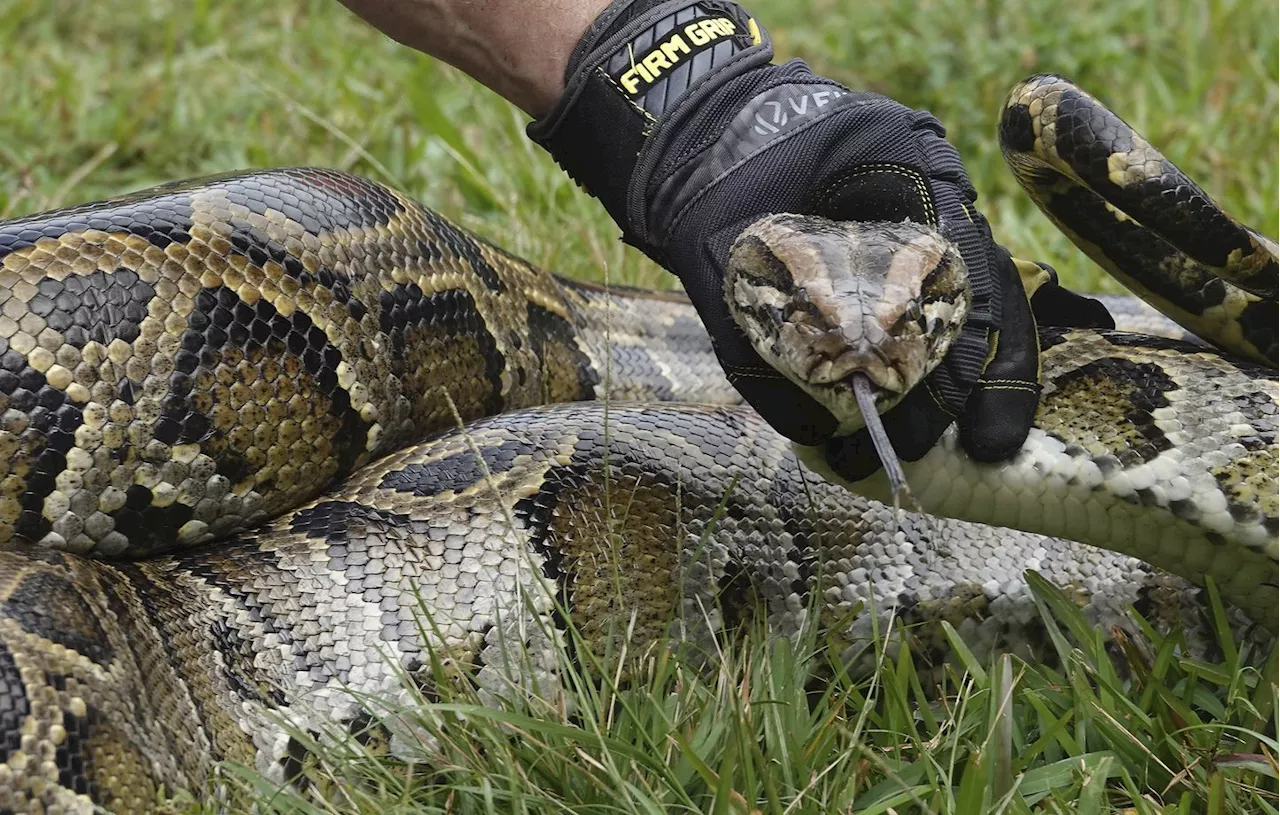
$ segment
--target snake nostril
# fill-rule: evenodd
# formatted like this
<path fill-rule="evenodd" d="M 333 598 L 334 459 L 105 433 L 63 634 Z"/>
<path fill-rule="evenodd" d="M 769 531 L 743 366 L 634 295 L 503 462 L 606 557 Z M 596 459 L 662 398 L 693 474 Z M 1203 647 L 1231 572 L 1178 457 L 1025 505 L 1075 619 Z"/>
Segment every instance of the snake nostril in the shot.
<path fill-rule="evenodd" d="M 861 352 L 874 357 L 886 367 L 891 366 L 891 362 L 889 357 L 880 344 L 869 342 L 865 343 L 866 349 Z"/>

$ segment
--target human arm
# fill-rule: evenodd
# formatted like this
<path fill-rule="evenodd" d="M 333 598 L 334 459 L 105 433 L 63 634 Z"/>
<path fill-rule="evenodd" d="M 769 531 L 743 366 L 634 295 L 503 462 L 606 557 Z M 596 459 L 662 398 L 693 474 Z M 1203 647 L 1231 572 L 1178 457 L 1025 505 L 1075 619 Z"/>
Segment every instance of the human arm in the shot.
<path fill-rule="evenodd" d="M 936 119 L 875 94 L 854 92 L 813 73 L 799 61 L 774 66 L 768 36 L 740 6 L 715 0 L 622 0 L 605 6 L 597 0 L 535 0 L 525 3 L 448 0 L 343 0 L 398 40 L 450 62 L 506 96 L 536 118 L 529 132 L 581 184 L 605 205 L 629 242 L 679 276 L 708 329 L 726 374 L 747 400 L 779 431 L 804 444 L 821 444 L 836 431 L 836 421 L 826 410 L 758 358 L 728 315 L 722 292 L 723 264 L 734 235 L 754 219 L 777 210 L 860 220 L 915 220 L 933 225 L 961 247 L 975 296 L 971 317 L 947 357 L 927 381 L 884 418 L 899 455 L 910 460 L 923 455 L 954 420 L 968 451 L 981 460 L 999 460 L 1017 451 L 1031 424 L 1039 394 L 1035 327 L 1013 262 L 993 240 L 963 166 Z M 854 478 L 877 467 L 875 454 L 856 438 L 831 447 L 837 471 Z M 594 19 L 570 45 L 570 33 Z"/>
<path fill-rule="evenodd" d="M 586 29 L 609 4 L 609 0 L 341 0 L 348 8 L 400 43 L 455 66 L 537 119 L 548 111 L 563 91 L 565 69 L 570 53 Z"/>

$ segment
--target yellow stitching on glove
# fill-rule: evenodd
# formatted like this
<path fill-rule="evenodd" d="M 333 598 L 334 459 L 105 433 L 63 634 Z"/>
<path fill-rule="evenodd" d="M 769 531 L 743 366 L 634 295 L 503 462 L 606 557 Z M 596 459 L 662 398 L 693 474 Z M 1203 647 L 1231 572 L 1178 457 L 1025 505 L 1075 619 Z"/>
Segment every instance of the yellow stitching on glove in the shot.
<path fill-rule="evenodd" d="M 775 381 L 788 381 L 785 376 L 775 373 L 762 372 L 749 369 L 737 369 L 725 367 L 724 369 L 727 379 L 731 382 L 743 378 L 751 378 Z"/>
<path fill-rule="evenodd" d="M 913 184 L 926 211 L 926 221 L 929 226 L 938 226 L 938 218 L 929 188 L 920 174 L 913 170 L 893 164 L 876 163 L 858 166 L 847 175 L 837 177 L 818 193 L 817 198 L 822 204 L 829 204 L 837 186 L 846 182 L 851 178 L 882 173 L 895 174 L 909 179 Z"/>
<path fill-rule="evenodd" d="M 927 394 L 942 413 L 954 419 L 960 415 L 951 409 L 940 396 L 935 389 L 931 381 L 926 378 L 922 383 L 926 390 Z"/>
<path fill-rule="evenodd" d="M 1003 390 L 1020 391 L 1038 394 L 1042 391 L 1038 385 L 1034 387 L 1025 386 L 1004 385 L 990 386 L 985 383 L 979 382 L 976 387 L 981 390 L 986 391 Z"/>
<path fill-rule="evenodd" d="M 633 108 L 649 121 L 650 125 L 646 129 L 646 137 L 656 121 L 655 117 L 635 102 L 603 67 L 598 66 L 596 70 L 602 76 L 622 95 Z"/>

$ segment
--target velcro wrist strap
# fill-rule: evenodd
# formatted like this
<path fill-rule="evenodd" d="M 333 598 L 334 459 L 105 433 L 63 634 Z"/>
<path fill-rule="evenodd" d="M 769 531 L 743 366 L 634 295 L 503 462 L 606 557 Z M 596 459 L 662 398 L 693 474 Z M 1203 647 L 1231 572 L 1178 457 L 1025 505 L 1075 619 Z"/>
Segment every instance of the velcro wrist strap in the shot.
<path fill-rule="evenodd" d="M 767 36 L 741 6 L 720 0 L 618 0 L 590 27 L 575 50 L 566 72 L 566 90 L 548 115 L 528 125 L 528 136 L 548 151 L 574 180 L 599 199 L 630 239 L 635 236 L 627 217 L 627 193 L 642 150 L 659 122 L 696 88 L 751 56 L 764 63 L 772 54 Z"/>

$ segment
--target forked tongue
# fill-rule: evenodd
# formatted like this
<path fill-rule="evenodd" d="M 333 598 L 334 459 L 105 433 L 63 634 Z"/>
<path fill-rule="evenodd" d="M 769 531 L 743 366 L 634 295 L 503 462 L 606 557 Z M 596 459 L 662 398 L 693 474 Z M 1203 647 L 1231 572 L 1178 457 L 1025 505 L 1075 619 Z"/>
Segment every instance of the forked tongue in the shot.
<path fill-rule="evenodd" d="M 901 499 L 905 499 L 919 510 L 919 506 L 911 492 L 899 459 L 890 441 L 877 409 L 874 396 L 875 387 L 868 375 L 861 372 L 856 372 L 851 375 L 852 390 L 864 420 L 866 429 L 872 441 L 889 483 L 895 510 L 901 511 Z"/>

